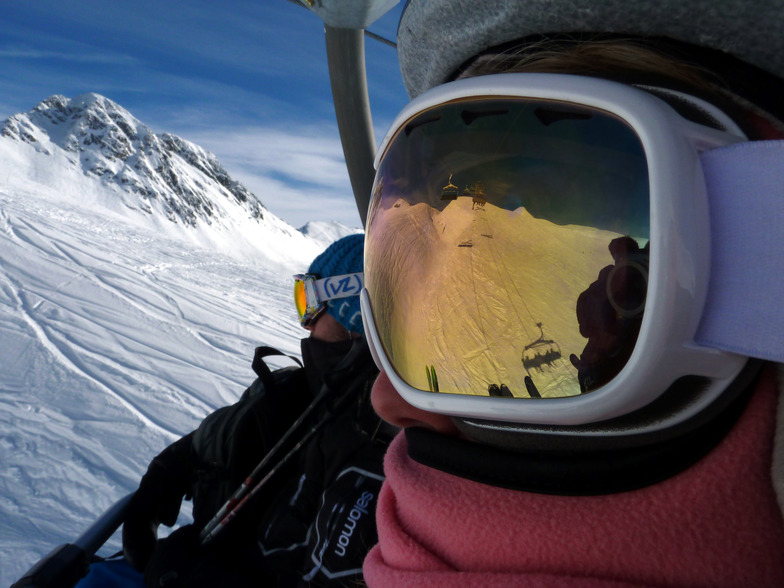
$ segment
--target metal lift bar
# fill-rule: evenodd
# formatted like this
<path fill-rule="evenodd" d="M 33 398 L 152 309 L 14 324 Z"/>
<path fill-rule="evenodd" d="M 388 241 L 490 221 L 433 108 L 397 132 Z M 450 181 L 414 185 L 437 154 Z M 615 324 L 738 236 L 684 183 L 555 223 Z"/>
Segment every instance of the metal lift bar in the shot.
<path fill-rule="evenodd" d="M 75 585 L 87 572 L 91 558 L 122 524 L 127 506 L 133 494 L 129 494 L 117 502 L 97 520 L 79 537 L 72 543 L 60 545 L 39 561 L 19 580 L 10 588 L 67 588 Z"/>
<path fill-rule="evenodd" d="M 364 227 L 366 220 L 370 197 L 375 174 L 373 164 L 376 151 L 376 147 L 368 94 L 364 50 L 364 31 L 360 29 L 335 28 L 325 24 L 326 47 L 331 86 L 338 127 L 348 172 L 358 211 Z"/>

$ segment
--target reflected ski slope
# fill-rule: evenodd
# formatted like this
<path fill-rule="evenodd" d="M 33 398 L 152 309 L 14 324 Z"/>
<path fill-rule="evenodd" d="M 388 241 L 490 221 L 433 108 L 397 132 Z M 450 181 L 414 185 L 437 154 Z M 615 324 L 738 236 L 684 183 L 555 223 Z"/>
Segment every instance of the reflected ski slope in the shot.
<path fill-rule="evenodd" d="M 532 217 L 523 207 L 510 211 L 485 203 L 479 205 L 470 198 L 457 198 L 440 211 L 422 203 L 411 206 L 403 198 L 387 209 L 377 213 L 373 223 L 383 217 L 384 228 L 379 231 L 389 239 L 377 264 L 383 268 L 397 268 L 382 303 L 374 305 L 374 313 L 392 325 L 390 336 L 383 342 L 403 377 L 413 386 L 427 391 L 430 386 L 426 365 L 435 368 L 440 392 L 487 394 L 490 386 L 506 386 L 515 397 L 529 397 L 523 379 L 530 375 L 543 398 L 580 394 L 577 372 L 568 359 L 570 354 L 580 355 L 587 342 L 580 334 L 576 313 L 577 298 L 596 278 L 602 268 L 613 263 L 607 244 L 619 234 L 575 225 L 563 226 Z M 405 263 L 410 259 L 418 259 L 418 264 Z"/>

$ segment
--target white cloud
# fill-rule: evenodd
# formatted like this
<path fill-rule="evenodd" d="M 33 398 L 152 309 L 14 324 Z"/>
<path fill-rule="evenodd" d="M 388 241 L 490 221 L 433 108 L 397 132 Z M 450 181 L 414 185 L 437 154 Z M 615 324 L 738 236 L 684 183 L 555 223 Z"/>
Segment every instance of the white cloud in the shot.
<path fill-rule="evenodd" d="M 348 226 L 361 226 L 349 180 L 338 132 L 334 126 L 300 125 L 282 129 L 256 126 L 248 128 L 213 131 L 200 131 L 185 135 L 185 137 L 214 153 L 234 178 L 240 181 L 250 190 L 274 213 L 293 225 L 298 227 L 311 220 L 336 220 Z"/>
<path fill-rule="evenodd" d="M 86 63 L 117 64 L 133 65 L 139 62 L 137 59 L 126 55 L 111 53 L 83 52 L 55 51 L 14 47 L 8 47 L 0 49 L 0 57 L 15 59 L 53 59 Z"/>
<path fill-rule="evenodd" d="M 236 177 L 250 190 L 276 215 L 298 228 L 310 221 L 322 220 L 327 221 L 337 221 L 348 227 L 360 228 L 362 224 L 350 189 L 332 191 L 318 186 L 302 188 L 293 187 L 279 180 L 261 175 L 247 175 L 237 172 Z"/>

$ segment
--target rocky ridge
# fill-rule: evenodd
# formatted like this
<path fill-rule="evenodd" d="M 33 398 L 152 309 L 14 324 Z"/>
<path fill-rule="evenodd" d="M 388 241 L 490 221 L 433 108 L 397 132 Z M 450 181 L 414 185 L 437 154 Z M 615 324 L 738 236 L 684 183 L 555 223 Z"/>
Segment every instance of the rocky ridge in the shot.
<path fill-rule="evenodd" d="M 39 152 L 50 155 L 57 149 L 62 149 L 72 164 L 80 167 L 84 174 L 138 196 L 134 201 L 141 210 L 150 213 L 157 209 L 173 222 L 194 226 L 201 222 L 211 224 L 227 214 L 227 209 L 240 207 L 246 216 L 261 221 L 267 212 L 257 198 L 240 183 L 233 180 L 215 156 L 195 144 L 169 133 L 157 134 L 112 100 L 93 92 L 70 99 L 60 95 L 51 96 L 28 112 L 11 116 L 0 126 L 0 136 L 30 144 Z"/>

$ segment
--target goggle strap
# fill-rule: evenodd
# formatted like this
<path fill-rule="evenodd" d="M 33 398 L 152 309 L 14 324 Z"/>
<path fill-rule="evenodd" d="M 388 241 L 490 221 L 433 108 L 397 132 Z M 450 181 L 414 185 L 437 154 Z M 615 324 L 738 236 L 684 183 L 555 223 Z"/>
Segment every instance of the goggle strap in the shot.
<path fill-rule="evenodd" d="M 703 152 L 701 158 L 709 198 L 711 235 L 711 270 L 708 294 L 695 342 L 702 345 L 751 357 L 784 363 L 784 208 L 784 141 L 754 141 L 735 144 Z"/>
<path fill-rule="evenodd" d="M 360 272 L 356 273 L 346 274 L 319 279 L 314 282 L 314 286 L 320 302 L 352 296 L 356 296 L 360 294 L 364 286 L 364 274 Z"/>

